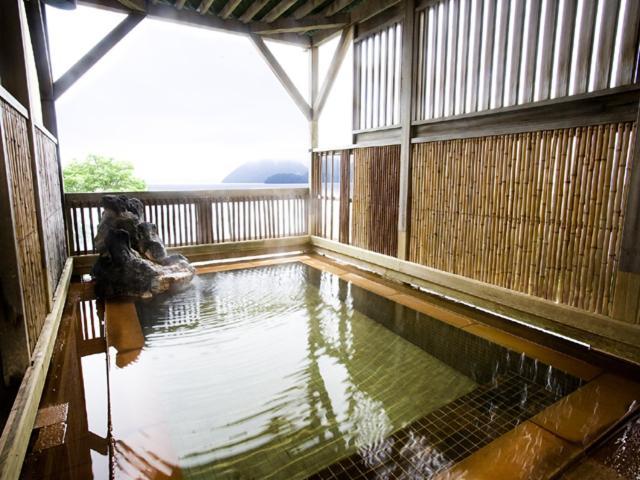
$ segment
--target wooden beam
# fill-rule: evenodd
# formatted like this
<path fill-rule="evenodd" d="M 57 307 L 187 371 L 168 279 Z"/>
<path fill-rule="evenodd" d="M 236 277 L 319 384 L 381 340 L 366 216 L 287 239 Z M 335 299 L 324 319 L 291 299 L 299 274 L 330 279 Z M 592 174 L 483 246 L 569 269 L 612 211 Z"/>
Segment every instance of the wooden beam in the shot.
<path fill-rule="evenodd" d="M 267 23 L 255 22 L 250 25 L 246 24 L 235 19 L 226 20 L 218 16 L 210 15 L 203 15 L 194 11 L 184 10 L 178 10 L 171 6 L 159 4 L 157 5 L 147 4 L 146 13 L 146 18 L 158 19 L 177 23 L 194 27 L 199 27 L 213 30 L 246 35 L 253 33 L 252 28 L 268 27 Z M 310 44 L 310 38 L 294 33 L 280 33 L 271 35 L 270 34 L 269 39 L 308 48 Z"/>
<path fill-rule="evenodd" d="M 313 44 L 309 51 L 309 98 L 312 105 L 316 104 L 319 86 L 319 48 Z M 312 171 L 313 153 L 314 149 L 318 147 L 318 113 L 315 107 L 312 111 L 312 117 L 309 123 L 310 139 L 310 171 Z M 308 232 L 311 234 L 317 234 L 314 230 L 316 225 L 317 199 L 312 197 L 309 199 L 308 220 Z M 309 192 L 313 192 L 312 183 L 313 181 L 311 173 L 309 176 Z"/>
<path fill-rule="evenodd" d="M 340 34 L 343 28 L 336 28 L 334 29 L 329 29 L 319 30 L 312 34 L 312 38 L 313 44 L 317 47 L 319 47 L 332 39 Z"/>
<path fill-rule="evenodd" d="M 408 248 L 408 228 L 409 224 L 408 220 L 410 204 L 410 170 L 411 139 L 412 133 L 411 129 L 414 81 L 414 65 L 413 58 L 414 54 L 415 0 L 404 0 L 404 15 L 402 35 L 401 77 L 400 98 L 401 140 L 400 171 L 400 191 L 398 221 L 398 258 L 405 260 Z"/>
<path fill-rule="evenodd" d="M 15 400 L 0 439 L 0 479 L 18 479 L 27 450 L 49 366 L 53 352 L 60 322 L 63 313 L 72 272 L 73 268 L 73 259 L 69 258 L 66 262 L 61 278 L 55 292 L 52 309 L 46 318 L 39 338 L 32 356 L 32 360 L 23 378 Z"/>
<path fill-rule="evenodd" d="M 185 9 L 179 10 L 170 5 L 148 2 L 143 10 L 134 10 L 128 9 L 115 0 L 78 0 L 78 4 L 123 13 L 129 13 L 144 14 L 148 18 L 172 22 L 193 27 L 197 27 L 224 32 L 248 35 L 256 30 L 268 30 L 268 24 L 261 22 L 244 23 L 234 18 L 229 18 L 242 0 L 230 0 L 220 12 L 218 16 L 209 14 L 201 9 L 197 11 Z M 268 34 L 268 39 L 276 41 L 308 48 L 311 42 L 308 36 L 285 32 Z M 202 0 L 200 6 L 204 2 L 210 0 Z"/>
<path fill-rule="evenodd" d="M 338 15 L 329 19 L 324 16 L 319 15 L 317 16 L 311 16 L 298 20 L 291 18 L 286 18 L 270 23 L 259 22 L 250 24 L 250 28 L 254 33 L 263 34 L 268 34 L 292 32 L 304 32 L 312 30 L 321 30 L 341 28 L 350 23 L 350 15 Z"/>
<path fill-rule="evenodd" d="M 261 20 L 269 23 L 277 20 L 281 16 L 298 1 L 296 0 L 282 0 Z"/>
<path fill-rule="evenodd" d="M 403 0 L 368 0 L 370 1 L 363 2 L 356 7 L 350 12 L 352 21 L 354 23 L 363 22 L 372 18 L 390 8 L 401 3 Z"/>
<path fill-rule="evenodd" d="M 64 73 L 54 84 L 54 98 L 57 100 L 65 92 L 94 65 L 143 20 L 144 16 L 142 15 L 131 13 L 100 41 L 75 64 Z"/>
<path fill-rule="evenodd" d="M 354 0 L 336 0 L 328 6 L 323 12 L 323 15 L 331 16 L 336 14 L 353 3 Z"/>
<path fill-rule="evenodd" d="M 294 18 L 300 19 L 306 16 L 326 2 L 326 0 L 308 0 L 305 4 L 301 5 L 293 14 Z"/>
<path fill-rule="evenodd" d="M 228 19 L 236 8 L 241 2 L 243 0 L 228 0 L 223 9 L 219 12 L 219 17 L 223 19 Z"/>
<path fill-rule="evenodd" d="M 303 252 L 308 250 L 310 237 L 306 235 L 299 236 L 236 242 L 228 242 L 212 244 L 194 245 L 179 247 L 168 247 L 167 251 L 171 254 L 181 254 L 188 258 L 190 262 L 205 262 L 216 260 L 235 259 L 261 255 L 297 252 Z M 74 256 L 73 275 L 82 275 L 90 272 L 98 257 L 96 254 Z"/>
<path fill-rule="evenodd" d="M 239 18 L 240 22 L 246 23 L 250 22 L 267 4 L 271 0 L 255 0 Z"/>
<path fill-rule="evenodd" d="M 293 83 L 285 71 L 266 45 L 261 37 L 255 34 L 249 36 L 259 52 L 277 78 L 301 111 L 307 120 L 311 120 L 312 116 L 312 109 Z"/>
<path fill-rule="evenodd" d="M 326 76 L 316 100 L 313 106 L 314 114 L 319 118 L 336 79 L 341 66 L 351 44 L 353 36 L 353 27 L 350 27 L 343 29 L 342 34 L 328 70 Z"/>
<path fill-rule="evenodd" d="M 44 4 L 39 1 L 31 1 L 25 3 L 26 11 L 39 86 L 44 126 L 55 136 L 57 136 L 57 123 L 55 109 L 55 102 L 53 92 L 53 79 L 49 46 L 48 37 L 46 29 L 46 20 Z"/>
<path fill-rule="evenodd" d="M 214 1 L 215 0 L 202 0 L 197 10 L 201 15 L 207 14 L 209 10 Z"/>

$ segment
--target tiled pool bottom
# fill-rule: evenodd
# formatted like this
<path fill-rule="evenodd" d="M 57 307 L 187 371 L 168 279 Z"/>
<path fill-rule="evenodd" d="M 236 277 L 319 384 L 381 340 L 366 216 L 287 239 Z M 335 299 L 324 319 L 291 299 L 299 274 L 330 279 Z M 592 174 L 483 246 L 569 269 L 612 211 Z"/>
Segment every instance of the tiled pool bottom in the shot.
<path fill-rule="evenodd" d="M 336 276 L 299 263 L 203 275 L 193 289 L 137 305 L 144 336 L 144 347 L 127 360 L 128 351 L 115 355 L 110 374 L 113 434 L 121 443 L 166 459 L 170 449 L 183 478 L 354 478 L 427 478 L 463 459 L 580 386 L 580 380 L 359 287 Z M 125 454 L 116 452 L 115 470 L 125 477 L 131 473 Z M 157 407 L 156 417 L 140 413 L 142 396 Z M 157 439 L 139 440 L 159 435 L 165 439 L 160 450 L 156 450 Z"/>

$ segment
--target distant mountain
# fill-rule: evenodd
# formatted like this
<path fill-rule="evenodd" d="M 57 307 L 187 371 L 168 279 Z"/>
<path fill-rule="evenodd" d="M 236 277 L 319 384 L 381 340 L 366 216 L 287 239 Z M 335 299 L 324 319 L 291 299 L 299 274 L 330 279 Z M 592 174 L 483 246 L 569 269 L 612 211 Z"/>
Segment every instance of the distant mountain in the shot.
<path fill-rule="evenodd" d="M 223 179 L 223 183 L 266 183 L 267 179 L 277 174 L 292 174 L 298 176 L 308 175 L 308 170 L 306 166 L 299 162 L 294 161 L 270 160 L 260 160 L 262 161 L 249 162 L 238 167 Z"/>
<path fill-rule="evenodd" d="M 264 183 L 269 184 L 304 184 L 308 183 L 308 173 L 297 175 L 299 174 L 287 173 L 279 173 L 271 176 L 266 179 Z"/>

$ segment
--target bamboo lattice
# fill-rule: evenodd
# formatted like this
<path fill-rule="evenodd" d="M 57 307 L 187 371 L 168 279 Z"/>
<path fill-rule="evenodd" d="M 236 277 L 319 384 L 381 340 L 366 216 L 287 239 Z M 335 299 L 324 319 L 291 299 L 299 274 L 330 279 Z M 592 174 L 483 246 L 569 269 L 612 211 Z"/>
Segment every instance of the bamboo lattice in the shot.
<path fill-rule="evenodd" d="M 36 211 L 36 194 L 34 190 L 33 175 L 26 119 L 8 104 L 1 102 L 8 157 L 7 166 L 14 211 L 14 218 L 17 247 L 18 265 L 24 301 L 24 313 L 27 326 L 30 351 L 34 349 L 46 317 L 48 306 L 46 283 L 47 279 L 42 256 Z"/>
<path fill-rule="evenodd" d="M 352 245 L 387 255 L 397 256 L 399 192 L 400 149 L 398 145 L 355 149 L 354 166 Z"/>
<path fill-rule="evenodd" d="M 434 268 L 605 315 L 611 313 L 635 130 L 633 123 L 617 123 L 604 125 L 425 143 L 414 145 L 412 155 L 412 180 L 410 261 Z"/>

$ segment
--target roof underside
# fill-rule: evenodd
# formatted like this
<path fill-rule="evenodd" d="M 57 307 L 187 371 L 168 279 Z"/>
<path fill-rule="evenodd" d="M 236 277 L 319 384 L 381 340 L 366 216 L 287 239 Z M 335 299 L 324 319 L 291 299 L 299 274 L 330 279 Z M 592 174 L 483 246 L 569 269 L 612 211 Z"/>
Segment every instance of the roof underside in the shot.
<path fill-rule="evenodd" d="M 129 13 L 137 13 L 187 24 L 240 33 L 261 35 L 265 37 L 305 46 L 324 41 L 347 26 L 367 20 L 400 3 L 400 0 L 147 0 L 78 0 L 79 3 Z M 56 3 L 61 0 L 52 0 Z"/>

